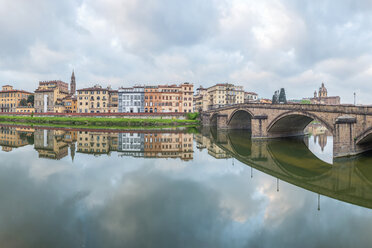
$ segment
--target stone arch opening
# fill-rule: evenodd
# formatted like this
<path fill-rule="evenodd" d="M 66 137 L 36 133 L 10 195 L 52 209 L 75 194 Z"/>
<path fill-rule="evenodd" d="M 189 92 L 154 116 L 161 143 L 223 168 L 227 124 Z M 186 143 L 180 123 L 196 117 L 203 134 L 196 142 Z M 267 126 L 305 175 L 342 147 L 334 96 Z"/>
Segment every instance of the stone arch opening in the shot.
<path fill-rule="evenodd" d="M 218 114 L 216 113 L 212 115 L 210 121 L 210 126 L 213 127 L 217 127 L 217 118 Z"/>
<path fill-rule="evenodd" d="M 294 112 L 290 113 L 287 113 L 280 115 L 271 122 L 267 129 L 268 135 L 270 137 L 282 137 L 301 136 L 305 134 L 305 129 L 311 122 L 315 121 L 319 123 L 324 126 L 327 130 L 333 134 L 333 129 L 331 125 L 316 116 L 306 113 L 301 113 Z"/>
<path fill-rule="evenodd" d="M 228 128 L 233 129 L 249 130 L 250 132 L 252 129 L 252 114 L 245 110 L 237 110 L 231 114 L 231 116 L 228 121 Z"/>
<path fill-rule="evenodd" d="M 356 138 L 356 144 L 360 150 L 365 151 L 367 151 L 372 150 L 372 128 L 363 133 L 363 134 Z"/>

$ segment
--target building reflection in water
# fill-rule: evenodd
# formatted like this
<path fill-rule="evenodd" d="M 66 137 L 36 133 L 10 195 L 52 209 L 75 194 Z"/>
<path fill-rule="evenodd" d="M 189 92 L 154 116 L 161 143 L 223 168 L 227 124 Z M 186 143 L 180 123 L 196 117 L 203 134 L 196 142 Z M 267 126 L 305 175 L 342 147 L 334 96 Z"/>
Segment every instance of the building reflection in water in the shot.
<path fill-rule="evenodd" d="M 306 131 L 307 132 L 312 136 L 314 145 L 315 144 L 317 144 L 320 146 L 322 153 L 324 150 L 324 149 L 327 145 L 328 137 L 332 136 L 331 132 L 324 126 L 319 123 L 312 123 L 307 126 Z"/>
<path fill-rule="evenodd" d="M 193 134 L 181 132 L 175 132 L 169 133 L 152 131 L 140 132 L 132 132 L 124 133 L 82 130 L 74 131 L 66 129 L 35 129 L 22 127 L 8 127 L 0 128 L 0 143 L 3 151 L 10 151 L 14 148 L 30 145 L 34 145 L 34 149 L 38 152 L 39 158 L 53 159 L 58 160 L 70 155 L 72 160 L 74 160 L 76 153 L 90 154 L 95 156 L 108 155 L 112 152 L 118 152 L 120 156 L 128 156 L 148 158 L 178 158 L 185 161 L 193 159 Z"/>
<path fill-rule="evenodd" d="M 13 148 L 17 148 L 33 144 L 34 130 L 33 128 L 19 127 L 12 128 L 6 127 L 1 127 L 0 130 L 0 146 L 2 147 L 2 151 L 9 152 L 13 150 Z"/>

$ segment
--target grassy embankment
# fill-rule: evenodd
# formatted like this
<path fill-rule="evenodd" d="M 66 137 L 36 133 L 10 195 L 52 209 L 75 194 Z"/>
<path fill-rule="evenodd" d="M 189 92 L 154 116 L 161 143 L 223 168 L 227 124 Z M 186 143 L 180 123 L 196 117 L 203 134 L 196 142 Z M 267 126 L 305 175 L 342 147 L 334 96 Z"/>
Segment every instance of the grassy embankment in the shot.
<path fill-rule="evenodd" d="M 149 119 L 141 118 L 117 118 L 77 117 L 42 117 L 20 116 L 0 116 L 0 122 L 12 123 L 27 124 L 55 125 L 71 126 L 88 127 L 107 127 L 111 128 L 116 127 L 121 128 L 126 127 L 126 128 L 130 127 L 145 128 L 162 127 L 160 128 L 179 126 L 197 126 L 199 123 L 199 121 L 194 119 L 194 120 L 187 119 L 183 120 L 179 119 L 169 119 L 153 118 Z"/>

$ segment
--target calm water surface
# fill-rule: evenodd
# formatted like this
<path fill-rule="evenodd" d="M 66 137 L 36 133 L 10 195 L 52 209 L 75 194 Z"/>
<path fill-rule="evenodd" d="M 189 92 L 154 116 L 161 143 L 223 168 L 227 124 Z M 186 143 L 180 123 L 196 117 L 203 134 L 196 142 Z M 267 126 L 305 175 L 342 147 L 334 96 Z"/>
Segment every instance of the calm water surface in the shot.
<path fill-rule="evenodd" d="M 372 154 L 367 154 L 350 159 L 332 159 L 332 138 L 324 134 L 300 139 L 260 141 L 251 141 L 248 132 L 219 132 L 212 130 L 135 131 L 128 133 L 122 133 L 94 130 L 41 129 L 26 127 L 0 126 L 0 160 L 0 247 L 372 247 Z"/>

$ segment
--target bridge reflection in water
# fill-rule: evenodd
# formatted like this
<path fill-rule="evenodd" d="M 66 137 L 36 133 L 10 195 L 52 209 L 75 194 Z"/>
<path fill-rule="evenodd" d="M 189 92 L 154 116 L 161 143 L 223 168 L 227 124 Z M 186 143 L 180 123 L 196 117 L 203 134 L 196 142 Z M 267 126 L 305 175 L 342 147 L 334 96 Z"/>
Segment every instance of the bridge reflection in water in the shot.
<path fill-rule="evenodd" d="M 320 159 L 310 151 L 306 144 L 307 140 L 301 138 L 265 140 L 250 139 L 250 133 L 236 130 L 224 131 L 218 131 L 215 129 L 204 128 L 201 134 L 196 135 L 196 141 L 199 143 L 197 147 L 210 147 L 212 151 L 208 151 L 211 155 L 218 154 L 218 158 L 228 158 L 232 157 L 247 165 L 281 180 L 313 192 L 346 202 L 368 208 L 372 208 L 372 155 L 368 154 L 364 154 L 360 156 L 351 158 L 335 158 L 332 165 Z M 204 142 L 210 143 L 207 146 L 202 144 Z"/>

